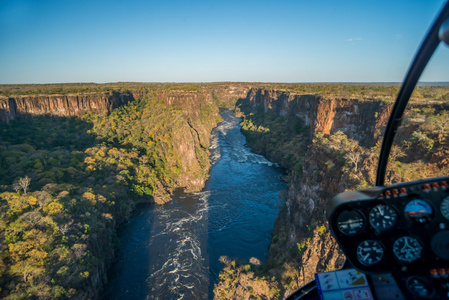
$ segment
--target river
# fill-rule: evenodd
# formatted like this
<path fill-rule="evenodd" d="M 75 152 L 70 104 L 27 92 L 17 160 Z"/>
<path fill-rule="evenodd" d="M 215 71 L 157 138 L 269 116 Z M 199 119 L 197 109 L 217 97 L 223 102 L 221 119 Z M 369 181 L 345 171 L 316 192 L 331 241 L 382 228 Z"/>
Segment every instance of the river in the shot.
<path fill-rule="evenodd" d="M 262 156 L 253 153 L 245 145 L 246 141 L 244 135 L 240 132 L 239 119 L 235 117 L 231 110 L 221 112 L 224 120 L 213 132 L 210 146 L 212 165 L 210 176 L 203 191 L 198 193 L 175 192 L 173 196 L 173 201 L 163 206 L 152 205 L 140 206 L 134 215 L 118 233 L 122 246 L 117 255 L 117 262 L 113 268 L 108 287 L 104 299 L 213 299 L 213 286 L 218 280 L 218 275 L 223 266 L 219 261 L 219 256 L 237 257 L 247 260 L 254 256 L 262 261 L 266 259 L 271 232 L 282 201 L 279 196 L 281 191 L 288 187 L 281 179 L 282 169 Z"/>

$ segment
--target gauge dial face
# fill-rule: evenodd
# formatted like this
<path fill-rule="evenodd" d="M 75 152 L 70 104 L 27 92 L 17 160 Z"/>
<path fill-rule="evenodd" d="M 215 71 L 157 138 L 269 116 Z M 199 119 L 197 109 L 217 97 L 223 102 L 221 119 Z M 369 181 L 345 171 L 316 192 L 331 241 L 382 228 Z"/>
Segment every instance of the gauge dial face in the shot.
<path fill-rule="evenodd" d="M 339 230 L 344 234 L 350 236 L 355 235 L 359 233 L 363 230 L 364 224 L 365 223 L 364 219 L 360 213 L 354 210 L 350 211 L 344 211 L 338 216 L 337 221 L 337 225 Z"/>
<path fill-rule="evenodd" d="M 407 204 L 404 211 L 407 217 L 408 217 L 412 220 L 419 223 L 424 223 L 428 221 L 433 215 L 433 210 L 431 205 L 425 201 L 419 199 L 415 199 Z"/>
<path fill-rule="evenodd" d="M 380 262 L 382 260 L 384 253 L 384 249 L 381 244 L 377 241 L 373 240 L 366 240 L 361 243 L 357 248 L 357 257 L 360 263 L 365 264 L 363 265 L 371 266 L 375 264 Z"/>
<path fill-rule="evenodd" d="M 425 298 L 429 298 L 434 296 L 434 289 L 425 281 L 421 278 L 415 276 L 407 279 L 406 286 L 409 291 L 413 294 L 420 297 Z"/>
<path fill-rule="evenodd" d="M 397 259 L 402 262 L 406 262 L 410 263 L 421 257 L 422 247 L 418 240 L 412 237 L 408 236 L 403 236 L 395 241 L 393 245 L 393 252 Z"/>
<path fill-rule="evenodd" d="M 369 219 L 371 226 L 377 230 L 381 231 L 385 231 L 393 228 L 396 224 L 398 219 L 398 215 L 394 209 L 390 205 L 379 204 L 372 208 L 369 214 Z"/>
<path fill-rule="evenodd" d="M 440 210 L 443 216 L 447 219 L 449 219 L 449 195 L 442 200 L 442 201 L 440 205 Z"/>

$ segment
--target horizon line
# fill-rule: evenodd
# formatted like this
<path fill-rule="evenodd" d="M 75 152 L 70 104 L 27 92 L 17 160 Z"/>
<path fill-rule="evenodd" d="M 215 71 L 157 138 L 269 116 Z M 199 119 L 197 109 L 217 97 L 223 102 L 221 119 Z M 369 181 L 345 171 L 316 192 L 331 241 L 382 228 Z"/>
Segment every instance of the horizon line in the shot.
<path fill-rule="evenodd" d="M 371 85 L 378 84 L 382 85 L 387 84 L 401 84 L 402 81 L 337 81 L 321 81 L 299 82 L 265 81 L 198 81 L 131 81 L 117 81 L 115 82 L 63 82 L 41 83 L 0 83 L 0 86 L 15 85 L 50 85 L 73 84 L 94 84 L 98 85 L 117 84 L 130 84 L 134 83 L 145 84 L 215 84 L 223 83 L 254 84 L 352 84 L 356 85 L 367 84 Z M 417 85 L 424 84 L 430 84 L 445 85 L 449 84 L 449 81 L 421 81 L 417 83 Z"/>

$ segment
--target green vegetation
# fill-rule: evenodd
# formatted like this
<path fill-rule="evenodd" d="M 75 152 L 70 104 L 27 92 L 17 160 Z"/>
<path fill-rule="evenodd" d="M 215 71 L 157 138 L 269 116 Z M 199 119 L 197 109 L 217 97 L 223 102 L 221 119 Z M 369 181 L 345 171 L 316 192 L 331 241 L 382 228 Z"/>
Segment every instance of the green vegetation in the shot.
<path fill-rule="evenodd" d="M 302 242 L 298 243 L 297 244 L 299 254 L 302 255 L 305 251 L 307 247 L 307 242 L 310 242 L 310 238 L 308 239 L 304 239 Z"/>
<path fill-rule="evenodd" d="M 280 89 L 278 84 L 266 85 L 267 90 L 259 92 L 263 95 L 258 106 L 256 102 L 260 99 L 254 98 L 252 102 L 242 99 L 237 104 L 237 110 L 243 118 L 241 125 L 249 145 L 257 152 L 264 154 L 287 169 L 290 186 L 288 205 L 283 207 L 276 222 L 268 258 L 257 270 L 258 281 L 265 277 L 266 283 L 275 283 L 270 279 L 274 277 L 282 295 L 287 295 L 311 279 L 315 271 L 328 271 L 337 267 L 342 263 L 342 254 L 333 242 L 325 220 L 326 200 L 338 193 L 347 190 L 366 188 L 374 185 L 381 140 L 380 130 L 371 138 L 359 140 L 345 132 L 337 130 L 328 134 L 314 132 L 304 125 L 294 114 L 275 106 L 280 104 L 272 100 L 278 97 L 289 97 L 299 94 L 317 94 L 326 99 L 349 99 L 360 108 L 362 104 L 368 101 L 381 101 L 384 105 L 392 103 L 398 90 L 398 86 L 354 85 L 342 85 L 320 84 L 312 85 L 286 84 Z M 416 89 L 412 103 L 397 134 L 397 138 L 391 152 L 387 174 L 387 183 L 415 180 L 422 178 L 449 174 L 448 153 L 449 114 L 447 101 L 448 85 L 445 86 L 421 86 Z M 380 121 L 383 111 L 369 111 L 375 121 Z M 299 237 L 291 247 L 286 249 L 286 245 L 292 245 L 292 235 Z M 303 190 L 307 198 L 299 198 Z M 362 120 L 360 127 L 368 120 Z M 238 271 L 244 273 L 244 267 Z M 259 93 L 253 90 L 252 95 Z"/>
<path fill-rule="evenodd" d="M 417 180 L 416 179 L 447 175 L 449 172 L 449 160 L 447 159 L 449 152 L 448 141 L 449 143 L 449 111 L 439 106 L 432 107 L 414 108 L 408 111 L 400 128 L 396 137 L 395 144 L 390 154 L 389 163 L 387 171 L 387 179 L 389 183 Z"/>
<path fill-rule="evenodd" d="M 200 99 L 193 104 L 183 102 L 182 94 L 203 95 L 189 89 L 180 95 L 180 101 L 170 104 L 154 92 L 139 100 L 135 100 L 109 114 L 90 113 L 82 118 L 69 117 L 51 118 L 41 116 L 0 125 L 0 297 L 7 299 L 51 299 L 64 298 L 85 299 L 97 297 L 106 282 L 106 270 L 114 258 L 114 248 L 119 244 L 115 231 L 118 224 L 127 219 L 137 203 L 154 201 L 164 202 L 168 200 L 171 190 L 177 187 L 195 189 L 184 180 L 200 181 L 205 179 L 209 167 L 208 134 L 218 121 L 218 108 L 212 103 Z M 196 160 L 187 165 L 178 146 L 184 143 L 192 145 Z"/>
<path fill-rule="evenodd" d="M 0 297 L 5 299 L 68 298 L 80 299 L 95 298 L 105 282 L 106 270 L 114 256 L 114 248 L 119 244 L 114 230 L 131 212 L 138 202 L 156 201 L 166 202 L 173 187 L 195 188 L 188 183 L 207 178 L 208 160 L 208 135 L 217 122 L 218 107 L 231 107 L 237 100 L 258 89 L 266 89 L 271 93 L 323 95 L 330 98 L 351 99 L 360 103 L 380 99 L 387 104 L 393 101 L 398 89 L 396 85 L 229 83 L 192 84 L 127 83 L 23 85 L 0 85 L 0 96 L 128 91 L 136 100 L 108 114 L 91 113 L 81 118 L 70 117 L 50 118 L 41 116 L 0 125 Z M 275 114 L 240 100 L 236 110 L 243 116 L 242 129 L 254 150 L 281 164 L 289 172 L 285 179 L 300 187 L 303 171 L 307 172 L 309 183 L 321 183 L 328 173 L 339 179 L 332 183 L 340 189 L 365 188 L 373 185 L 380 142 L 361 143 L 340 130 L 329 134 L 315 133 L 296 116 Z M 244 297 L 276 299 L 297 286 L 301 280 L 300 263 L 302 256 L 311 257 L 314 244 L 331 238 L 324 219 L 324 206 L 318 203 L 305 223 L 296 225 L 299 232 L 305 236 L 286 250 L 289 238 L 285 225 L 277 221 L 268 260 L 264 264 L 238 263 L 224 258 L 225 269 L 219 277 L 224 284 L 216 287 L 217 297 Z M 406 114 L 390 159 L 387 180 L 393 182 L 448 174 L 448 152 L 449 114 L 445 109 L 449 100 L 449 85 L 421 86 L 413 93 L 414 107 Z M 195 159 L 188 167 L 178 145 L 191 146 Z M 324 253 L 317 253 L 325 263 L 318 267 L 324 270 L 334 267 Z M 286 216 L 287 208 L 283 207 L 279 216 Z M 371 112 L 377 120 L 381 112 Z M 336 189 L 327 191 L 326 198 Z M 419 103 L 424 102 L 430 109 Z"/>
<path fill-rule="evenodd" d="M 100 270 L 113 259 L 112 247 L 116 238 L 113 230 L 117 221 L 126 217 L 134 204 L 134 200 L 128 199 L 130 193 L 125 186 L 126 179 L 121 179 L 112 164 L 108 164 L 107 157 L 96 140 L 94 135 L 87 132 L 92 128 L 92 124 L 76 118 L 52 118 L 38 117 L 24 121 L 18 121 L 0 125 L 3 138 L 0 145 L 0 183 L 4 192 L 0 194 L 0 208 L 1 223 L 0 230 L 1 252 L 0 257 L 2 294 L 6 299 L 27 298 L 56 298 L 65 297 L 84 298 L 91 297 L 95 292 L 91 290 L 92 280 L 100 275 Z M 25 178 L 30 178 L 27 186 Z M 95 147 L 85 150 L 90 145 Z"/>
<path fill-rule="evenodd" d="M 260 90 L 274 91 L 305 95 L 305 94 L 316 95 L 321 95 L 330 98 L 357 99 L 361 101 L 368 100 L 381 100 L 387 103 L 392 104 L 396 98 L 400 85 L 392 83 L 357 84 L 357 83 L 296 83 L 261 83 L 252 88 Z M 411 100 L 423 102 L 424 101 L 442 101 L 446 102 L 449 98 L 449 84 L 440 84 L 430 85 L 422 84 L 417 86 L 412 95 Z"/>
<path fill-rule="evenodd" d="M 102 92 L 131 92 L 142 95 L 157 91 L 163 91 L 167 92 L 171 91 L 192 92 L 203 92 L 207 89 L 213 90 L 219 93 L 221 89 L 227 89 L 231 84 L 239 87 L 249 85 L 242 83 L 212 83 L 208 84 L 204 83 L 152 83 L 130 82 L 117 82 L 115 83 L 107 83 L 103 84 L 91 83 L 71 83 L 49 84 L 6 84 L 0 85 L 0 95 L 8 96 L 21 95 L 34 95 L 43 94 L 47 95 L 52 94 L 64 94 Z"/>
<path fill-rule="evenodd" d="M 206 90 L 213 92 L 227 106 L 232 106 L 239 97 L 243 97 L 242 91 L 248 91 L 249 89 L 285 92 L 304 95 L 308 94 L 313 95 L 324 95 L 329 98 L 334 97 L 348 99 L 371 100 L 376 99 L 384 101 L 391 104 L 395 99 L 399 90 L 399 84 L 389 83 L 364 84 L 336 83 L 243 83 L 239 82 L 195 83 L 151 83 L 129 82 L 116 82 L 103 84 L 91 83 L 38 84 L 8 84 L 0 85 L 0 95 L 8 96 L 21 95 L 56 94 L 86 93 L 95 92 L 110 92 L 114 91 L 125 92 L 131 92 L 137 95 L 144 95 L 150 92 L 159 91 L 168 91 L 203 92 Z M 449 84 L 422 84 L 417 87 L 413 93 L 412 97 L 412 101 L 439 101 L 445 102 L 449 101 Z M 232 100 L 227 101 L 223 94 L 228 94 L 232 90 Z"/>
<path fill-rule="evenodd" d="M 225 256 L 220 257 L 220 261 L 225 265 L 223 270 L 219 273 L 220 285 L 214 288 L 215 299 L 271 299 L 276 300 L 281 299 L 281 290 L 274 278 L 268 278 L 264 276 L 260 276 L 259 268 L 257 264 L 239 263 Z"/>
<path fill-rule="evenodd" d="M 264 113 L 263 108 L 256 108 L 253 111 L 247 103 L 242 101 L 237 103 L 237 113 L 241 113 L 243 117 L 242 125 L 242 131 L 246 136 L 248 144 L 252 147 L 253 151 L 260 153 L 268 157 L 270 160 L 275 161 L 290 171 L 292 176 L 300 175 L 302 171 L 301 167 L 305 152 L 310 141 L 310 131 L 309 127 L 305 126 L 299 118 L 289 118 L 269 113 Z"/>

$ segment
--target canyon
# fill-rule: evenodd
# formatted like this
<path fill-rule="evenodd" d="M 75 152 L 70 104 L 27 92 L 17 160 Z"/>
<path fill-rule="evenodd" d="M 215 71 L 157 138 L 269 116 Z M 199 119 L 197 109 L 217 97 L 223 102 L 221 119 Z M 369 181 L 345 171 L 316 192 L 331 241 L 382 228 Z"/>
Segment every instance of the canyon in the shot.
<path fill-rule="evenodd" d="M 314 273 L 341 268 L 345 259 L 336 242 L 329 232 L 326 217 L 326 206 L 329 199 L 339 193 L 354 187 L 354 182 L 348 178 L 334 154 L 313 146 L 313 141 L 317 135 L 332 135 L 341 131 L 349 138 L 367 147 L 372 147 L 378 140 L 381 130 L 386 124 L 392 105 L 373 99 L 364 100 L 327 97 L 323 95 L 304 95 L 282 91 L 260 89 L 249 92 L 247 97 L 239 99 L 236 105 L 238 110 L 254 126 L 244 131 L 248 139 L 248 144 L 255 152 L 263 154 L 269 159 L 278 163 L 290 172 L 288 194 L 284 206 L 278 216 L 274 229 L 265 268 L 262 272 L 256 268 L 249 272 L 228 264 L 225 268 L 223 279 L 216 287 L 216 299 L 227 298 L 247 298 L 253 292 L 256 296 L 271 298 L 266 292 L 277 288 L 282 291 L 281 295 L 287 296 L 303 285 L 314 279 Z M 265 137 L 278 123 L 283 130 L 288 132 L 288 127 L 301 127 L 295 132 L 291 132 L 289 136 L 279 140 L 275 137 L 277 132 Z M 295 160 L 285 158 L 296 156 L 299 152 L 300 170 L 293 171 Z M 288 143 L 302 139 L 307 142 L 292 144 Z M 248 284 L 248 276 L 258 284 Z M 265 139 L 261 143 L 253 142 L 261 139 Z M 265 278 L 277 278 L 274 282 Z M 260 291 L 253 288 L 260 285 Z"/>
<path fill-rule="evenodd" d="M 52 117 L 80 117 L 85 114 L 107 116 L 118 111 L 125 112 L 129 104 L 143 105 L 137 99 L 152 99 L 144 114 L 131 112 L 129 124 L 145 122 L 150 119 L 158 119 L 169 126 L 160 124 L 153 128 L 164 128 L 160 136 L 142 125 L 141 129 L 150 139 L 143 139 L 141 147 L 147 148 L 153 144 L 160 145 L 158 149 L 171 157 L 164 162 L 167 174 L 154 177 L 151 196 L 140 198 L 130 206 L 132 210 L 138 202 L 166 203 L 175 189 L 181 188 L 187 191 L 200 191 L 206 183 L 210 166 L 208 149 L 212 130 L 220 121 L 219 108 L 235 106 L 236 115 L 243 117 L 242 130 L 247 137 L 247 143 L 254 152 L 265 155 L 270 161 L 275 162 L 287 170 L 284 180 L 289 183 L 287 197 L 274 226 L 267 258 L 263 264 L 238 264 L 224 257 L 225 267 L 215 288 L 215 298 L 238 298 L 287 296 L 301 286 L 313 279 L 313 273 L 340 268 L 345 258 L 330 233 L 325 216 L 327 201 L 339 192 L 373 185 L 377 160 L 376 152 L 392 106 L 392 100 L 386 101 L 384 92 L 367 97 L 352 96 L 346 92 L 323 93 L 321 85 L 287 85 L 243 83 L 221 83 L 191 86 L 137 85 L 115 90 L 29 95 L 12 94 L 0 96 L 0 120 L 6 124 L 39 116 Z M 113 251 L 107 255 L 108 259 L 85 282 L 89 287 L 79 291 L 77 297 L 96 297 L 107 281 L 107 267 L 114 256 Z M 116 138 L 105 139 L 113 133 L 126 141 L 127 132 L 126 127 L 116 128 L 115 120 L 105 120 L 92 130 L 102 134 L 103 140 L 118 143 Z M 362 157 L 355 165 L 346 158 L 347 153 L 358 150 Z M 86 155 L 100 160 L 100 145 Z M 447 110 L 447 104 L 439 102 L 431 105 L 438 111 Z M 129 209 L 125 214 L 116 217 L 123 222 L 130 215 Z M 2 190 L 10 190 L 12 182 L 2 184 Z M 143 165 L 148 162 L 143 161 L 133 172 L 140 173 Z M 129 157 L 137 162 L 137 157 L 131 153 Z M 415 109 L 421 109 L 420 104 L 413 104 Z M 106 124 L 112 131 L 102 129 Z M 374 88 L 356 87 L 369 90 Z M 156 112 L 150 113 L 152 106 Z"/>
<path fill-rule="evenodd" d="M 174 156 L 179 157 L 181 172 L 175 185 L 169 186 L 158 183 L 153 197 L 155 202 L 162 204 L 169 200 L 169 195 L 174 188 L 184 188 L 189 191 L 198 191 L 202 189 L 208 176 L 209 164 L 206 157 L 199 157 L 202 151 L 207 151 L 212 130 L 220 120 L 217 100 L 226 103 L 234 101 L 237 97 L 245 95 L 246 87 L 236 86 L 215 87 L 213 93 L 208 87 L 198 91 L 193 91 L 181 89 L 169 90 L 149 87 L 145 89 L 138 88 L 125 91 L 91 92 L 84 93 L 24 95 L 0 96 L 0 121 L 6 123 L 16 120 L 23 120 L 39 116 L 52 117 L 80 117 L 87 113 L 104 114 L 110 113 L 114 110 L 133 101 L 147 97 L 152 97 L 160 101 L 167 110 L 178 109 L 183 113 L 179 118 L 181 123 L 173 137 Z"/>
<path fill-rule="evenodd" d="M 380 142 L 393 104 L 380 97 L 345 97 L 319 94 L 311 95 L 279 90 L 254 89 L 244 98 L 238 100 L 236 106 L 243 119 L 243 130 L 252 149 L 289 170 L 288 183 L 288 196 L 275 224 L 267 260 L 262 267 L 246 264 L 238 264 L 231 260 L 226 261 L 221 281 L 215 288 L 215 298 L 248 299 L 255 295 L 262 298 L 272 298 L 276 289 L 283 298 L 314 279 L 314 273 L 342 268 L 345 258 L 338 245 L 330 233 L 326 217 L 327 202 L 339 192 L 374 186 Z M 438 163 L 447 151 L 444 144 L 429 146 L 426 151 L 412 136 L 413 130 L 426 130 L 427 142 L 432 143 L 438 136 L 423 124 L 435 122 L 426 112 L 444 115 L 449 107 L 443 101 L 411 102 L 399 131 L 396 152 L 403 159 L 398 163 L 391 161 L 389 167 L 390 180 L 414 180 L 427 176 L 440 176 L 447 172 L 447 164 Z M 399 171 L 411 162 L 409 171 Z M 394 177 L 395 172 L 409 175 Z M 415 172 L 413 164 L 419 165 Z M 432 165 L 438 165 L 432 172 Z"/>
<path fill-rule="evenodd" d="M 2 220 L 0 228 L 0 277 L 1 297 L 12 298 L 32 295 L 38 298 L 57 298 L 63 296 L 77 299 L 98 298 L 108 281 L 108 271 L 114 259 L 117 244 L 116 229 L 129 218 L 136 206 L 141 203 L 163 204 L 170 201 L 175 188 L 190 192 L 201 191 L 209 175 L 209 150 L 211 132 L 221 120 L 219 113 L 218 89 L 214 95 L 209 89 L 150 89 L 145 90 L 34 95 L 9 95 L 1 99 L 2 135 L 0 139 L 1 163 L 0 215 Z M 22 178 L 29 178 L 30 186 L 22 192 L 15 188 Z M 224 93 L 234 96 L 235 89 L 231 88 Z M 36 242 L 35 234 L 41 236 Z"/>
<path fill-rule="evenodd" d="M 340 268 L 344 262 L 344 258 L 327 227 L 326 212 L 326 206 L 329 199 L 339 193 L 353 187 L 352 183 L 336 161 L 335 156 L 315 147 L 309 145 L 305 151 L 302 166 L 302 175 L 292 177 L 289 183 L 289 191 L 285 206 L 278 218 L 273 236 L 278 236 L 278 241 L 271 245 L 269 257 L 275 259 L 282 256 L 283 247 L 296 248 L 298 243 L 304 245 L 304 250 L 298 261 L 299 274 L 294 285 L 290 286 L 286 294 L 314 279 L 314 273 L 327 270 Z M 349 137 L 368 147 L 372 147 L 378 139 L 381 132 L 380 128 L 385 128 L 392 105 L 388 105 L 380 100 L 366 100 L 334 98 L 329 98 L 319 95 L 294 95 L 282 92 L 261 91 L 249 95 L 242 103 L 248 103 L 252 110 L 263 107 L 265 114 L 271 114 L 293 118 L 299 118 L 309 129 L 308 136 L 313 140 L 318 133 L 330 135 L 340 131 L 345 133 Z M 270 153 L 266 154 L 270 158 Z"/>

